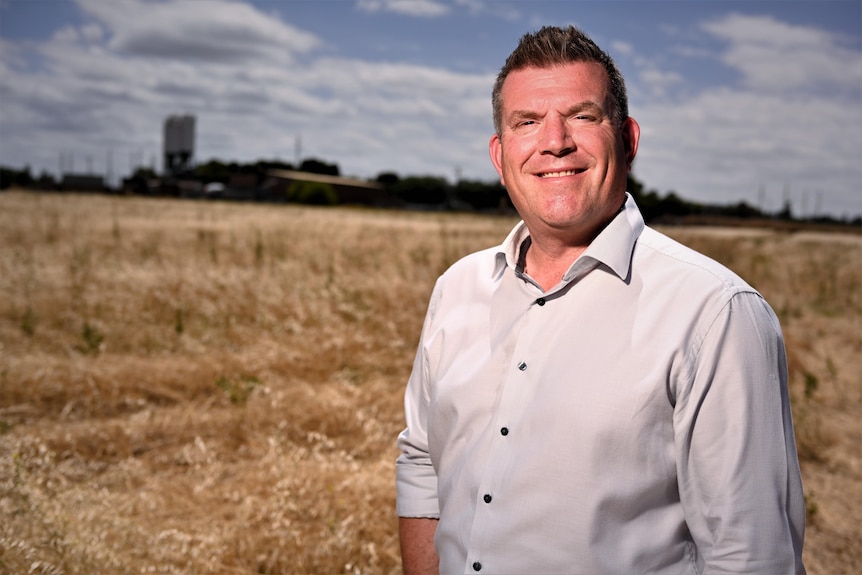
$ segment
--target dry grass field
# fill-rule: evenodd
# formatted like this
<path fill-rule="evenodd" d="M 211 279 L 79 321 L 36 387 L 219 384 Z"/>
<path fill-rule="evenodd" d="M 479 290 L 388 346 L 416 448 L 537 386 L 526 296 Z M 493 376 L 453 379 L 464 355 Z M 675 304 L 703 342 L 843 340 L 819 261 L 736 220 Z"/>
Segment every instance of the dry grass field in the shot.
<path fill-rule="evenodd" d="M 395 437 L 402 427 L 401 402 L 428 296 L 437 275 L 465 253 L 500 242 L 514 221 L 503 217 L 219 203 L 84 195 L 33 194 L 15 191 L 0 194 L 0 573 L 104 574 L 177 573 L 391 574 L 399 572 L 394 495 Z M 791 388 L 809 515 L 805 557 L 811 575 L 858 574 L 862 559 L 862 236 L 685 229 L 664 230 L 729 265 L 767 296 L 784 324 L 792 373 Z"/>

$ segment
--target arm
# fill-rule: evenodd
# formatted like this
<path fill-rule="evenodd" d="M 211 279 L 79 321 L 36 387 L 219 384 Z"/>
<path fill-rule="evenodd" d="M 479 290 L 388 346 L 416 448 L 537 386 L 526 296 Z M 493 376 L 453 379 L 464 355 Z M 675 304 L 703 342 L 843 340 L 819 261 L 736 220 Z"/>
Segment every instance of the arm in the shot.
<path fill-rule="evenodd" d="M 398 437 L 397 444 L 401 453 L 396 462 L 396 484 L 397 490 L 396 511 L 399 516 L 399 531 L 403 571 L 405 575 L 424 575 L 437 574 L 439 569 L 439 559 L 434 546 L 434 539 L 438 523 L 439 507 L 437 492 L 437 476 L 430 456 L 428 444 L 428 420 L 429 398 L 427 386 L 428 368 L 423 346 L 423 338 L 433 315 L 435 296 L 438 292 L 436 286 L 426 317 L 412 371 L 405 394 L 405 417 L 407 426 Z"/>
<path fill-rule="evenodd" d="M 402 561 L 402 567 L 404 575 L 437 575 L 439 566 L 439 560 L 434 547 L 434 537 L 438 520 L 430 518 L 414 518 L 400 517 L 399 522 L 399 531 Z"/>
<path fill-rule="evenodd" d="M 704 573 L 767 573 L 785 575 L 805 573 L 801 558 L 805 511 L 788 395 L 786 362 L 783 341 L 777 319 L 758 294 L 748 292 L 734 294 L 701 336 L 682 394 L 678 398 L 674 418 L 680 496 L 686 518 Z"/>

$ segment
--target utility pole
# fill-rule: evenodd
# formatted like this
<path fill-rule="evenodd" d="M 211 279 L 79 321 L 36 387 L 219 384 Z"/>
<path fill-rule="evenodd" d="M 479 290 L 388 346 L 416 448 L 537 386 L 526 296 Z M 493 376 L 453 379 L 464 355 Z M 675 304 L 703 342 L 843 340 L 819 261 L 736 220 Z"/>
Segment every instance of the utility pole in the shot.
<path fill-rule="evenodd" d="M 108 187 L 112 186 L 112 150 L 108 148 L 106 155 L 106 182 Z"/>

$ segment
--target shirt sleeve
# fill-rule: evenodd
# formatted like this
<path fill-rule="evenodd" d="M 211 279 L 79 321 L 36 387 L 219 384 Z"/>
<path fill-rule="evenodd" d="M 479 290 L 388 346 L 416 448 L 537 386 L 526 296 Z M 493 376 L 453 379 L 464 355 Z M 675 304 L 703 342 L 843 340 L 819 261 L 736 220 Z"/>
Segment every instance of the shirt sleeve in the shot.
<path fill-rule="evenodd" d="M 784 342 L 776 316 L 759 294 L 751 291 L 742 291 L 731 295 L 702 331 L 703 335 L 690 351 L 691 362 L 688 375 L 676 399 L 674 419 L 680 498 L 704 574 L 735 573 L 805 574 L 801 557 L 805 515 L 805 508 L 790 410 Z"/>
<path fill-rule="evenodd" d="M 439 298 L 440 284 L 439 279 L 431 297 L 424 323 L 411 375 L 408 382 L 404 399 L 406 427 L 397 438 L 397 445 L 401 452 L 396 462 L 396 483 L 397 489 L 396 510 L 399 517 L 420 517 L 439 518 L 439 506 L 437 492 L 437 475 L 432 463 L 428 447 L 429 381 L 429 366 L 424 344 L 426 335 L 433 320 L 436 302 Z"/>

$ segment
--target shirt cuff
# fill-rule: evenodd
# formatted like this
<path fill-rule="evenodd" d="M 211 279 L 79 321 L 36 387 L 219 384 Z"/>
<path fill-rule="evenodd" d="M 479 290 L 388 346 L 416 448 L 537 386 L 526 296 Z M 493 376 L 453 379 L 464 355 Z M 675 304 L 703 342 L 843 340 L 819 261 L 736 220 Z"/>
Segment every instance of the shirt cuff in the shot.
<path fill-rule="evenodd" d="M 396 482 L 397 490 L 396 509 L 398 517 L 414 517 L 439 518 L 440 513 L 437 492 L 437 478 L 433 467 L 429 465 L 417 465 L 413 463 L 403 461 L 400 457 L 396 464 Z"/>

